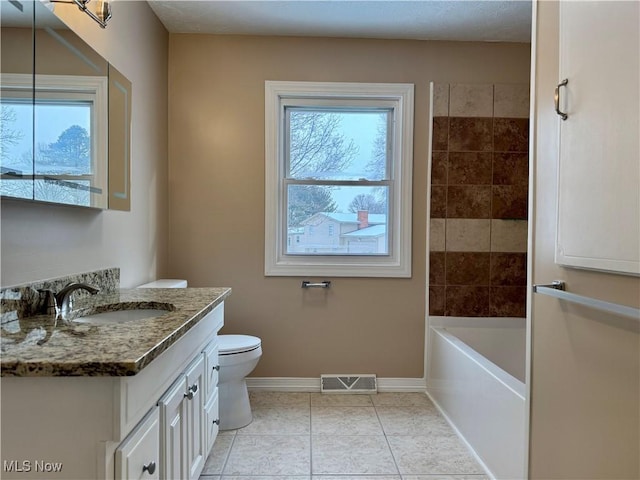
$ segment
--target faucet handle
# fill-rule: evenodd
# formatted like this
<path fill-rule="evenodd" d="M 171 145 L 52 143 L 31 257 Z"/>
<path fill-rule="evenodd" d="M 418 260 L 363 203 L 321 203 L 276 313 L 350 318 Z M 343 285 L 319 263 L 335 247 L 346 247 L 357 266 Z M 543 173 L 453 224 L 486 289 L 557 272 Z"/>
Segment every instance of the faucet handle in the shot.
<path fill-rule="evenodd" d="M 38 289 L 38 293 L 44 294 L 44 303 L 43 301 L 44 306 L 43 310 L 44 310 L 46 314 L 55 315 L 59 314 L 59 310 L 55 294 L 52 290 L 48 289 Z"/>

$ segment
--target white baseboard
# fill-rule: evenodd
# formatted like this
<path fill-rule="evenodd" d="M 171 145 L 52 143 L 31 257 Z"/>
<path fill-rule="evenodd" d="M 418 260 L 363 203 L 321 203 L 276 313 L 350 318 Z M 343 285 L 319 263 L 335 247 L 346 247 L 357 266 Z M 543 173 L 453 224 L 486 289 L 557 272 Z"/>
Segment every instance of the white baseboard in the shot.
<path fill-rule="evenodd" d="M 246 381 L 249 390 L 304 392 L 320 392 L 320 378 L 282 377 L 248 377 Z M 377 378 L 378 392 L 426 392 L 426 382 L 424 378 Z"/>
<path fill-rule="evenodd" d="M 426 393 L 426 379 L 422 378 L 378 378 L 378 392 L 419 392 Z"/>

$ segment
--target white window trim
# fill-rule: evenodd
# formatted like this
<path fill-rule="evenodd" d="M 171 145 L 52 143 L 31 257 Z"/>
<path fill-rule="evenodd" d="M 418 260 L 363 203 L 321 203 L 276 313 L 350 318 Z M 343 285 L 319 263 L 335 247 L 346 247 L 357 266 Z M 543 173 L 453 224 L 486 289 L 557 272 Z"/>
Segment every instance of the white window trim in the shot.
<path fill-rule="evenodd" d="M 11 74 L 2 74 L 0 88 L 4 97 L 23 98 L 25 94 L 31 96 L 35 94 L 36 98 L 49 99 L 89 100 L 93 103 L 91 125 L 92 150 L 91 157 L 94 167 L 92 175 L 75 176 L 55 175 L 46 175 L 50 177 L 65 180 L 91 179 L 91 186 L 100 189 L 103 193 L 90 195 L 90 205 L 81 205 L 99 208 L 106 208 L 108 181 L 107 169 L 108 113 L 108 77 L 100 76 L 30 74 Z"/>
<path fill-rule="evenodd" d="M 265 276 L 278 276 L 394 277 L 406 278 L 411 276 L 412 196 L 414 84 L 310 82 L 265 81 Z M 367 99 L 395 102 L 395 115 L 401 122 L 395 122 L 393 158 L 401 161 L 395 161 L 392 177 L 399 188 L 392 189 L 394 211 L 390 213 L 390 223 L 387 227 L 390 234 L 391 253 L 387 256 L 319 256 L 285 255 L 283 251 L 285 230 L 282 223 L 286 221 L 281 208 L 283 189 L 284 163 L 281 159 L 283 146 L 281 140 L 280 130 L 283 126 L 282 101 L 288 99 Z"/>

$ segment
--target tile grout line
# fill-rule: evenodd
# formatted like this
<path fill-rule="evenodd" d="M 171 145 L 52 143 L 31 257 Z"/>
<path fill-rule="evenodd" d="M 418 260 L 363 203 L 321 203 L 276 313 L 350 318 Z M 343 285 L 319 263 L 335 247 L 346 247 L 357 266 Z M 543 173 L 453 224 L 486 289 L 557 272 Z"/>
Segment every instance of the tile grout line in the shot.
<path fill-rule="evenodd" d="M 231 457 L 231 452 L 235 444 L 235 442 L 237 438 L 237 429 L 233 435 L 233 438 L 231 442 L 231 444 L 227 453 L 224 460 L 220 473 L 220 477 L 222 480 L 222 476 L 224 473 L 224 469 L 225 471 L 230 455 Z"/>
<path fill-rule="evenodd" d="M 370 398 L 374 408 L 375 413 L 379 423 L 386 443 L 392 458 L 398 475 L 402 478 L 399 466 L 388 439 L 387 433 L 384 428 L 383 424 L 378 413 L 378 406 L 375 405 L 372 398 Z"/>

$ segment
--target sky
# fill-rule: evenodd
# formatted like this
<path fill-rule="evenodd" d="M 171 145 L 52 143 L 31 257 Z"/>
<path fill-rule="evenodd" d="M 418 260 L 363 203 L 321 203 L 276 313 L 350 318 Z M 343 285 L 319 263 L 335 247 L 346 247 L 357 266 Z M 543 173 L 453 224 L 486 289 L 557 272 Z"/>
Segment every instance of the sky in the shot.
<path fill-rule="evenodd" d="M 379 115 L 352 113 L 354 114 L 342 115 L 341 132 L 349 142 L 352 138 L 354 142 L 360 149 L 354 160 L 347 174 L 357 179 L 365 176 L 365 168 L 371 157 L 374 141 L 377 134 L 377 128 L 379 119 Z M 348 212 L 348 207 L 355 195 L 362 193 L 367 193 L 368 188 L 358 187 L 351 187 L 349 188 L 338 188 L 332 189 L 332 194 L 334 199 L 338 205 L 338 212 Z"/>
<path fill-rule="evenodd" d="M 55 142 L 60 134 L 69 127 L 73 125 L 79 125 L 90 131 L 90 109 L 85 105 L 74 106 L 46 105 L 38 105 L 36 109 L 35 122 L 37 133 L 36 144 Z M 11 149 L 16 154 L 11 156 L 19 160 L 24 152 L 31 152 L 32 113 L 32 104 L 13 104 L 9 107 L 16 111 L 16 122 L 10 128 L 24 132 L 21 141 Z M 14 162 L 7 162 L 6 166 L 12 166 Z"/>

